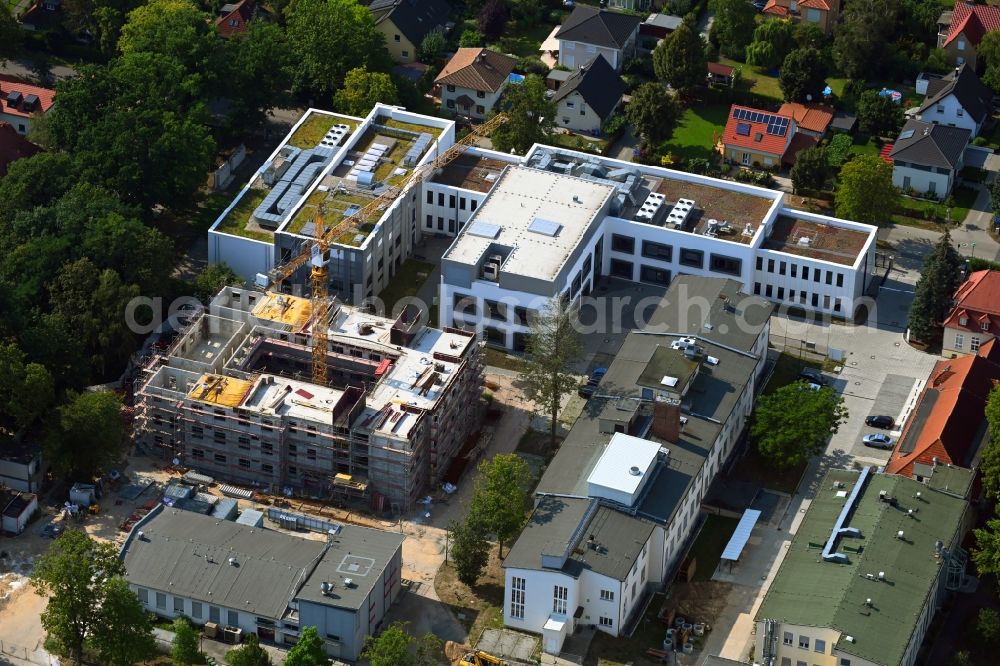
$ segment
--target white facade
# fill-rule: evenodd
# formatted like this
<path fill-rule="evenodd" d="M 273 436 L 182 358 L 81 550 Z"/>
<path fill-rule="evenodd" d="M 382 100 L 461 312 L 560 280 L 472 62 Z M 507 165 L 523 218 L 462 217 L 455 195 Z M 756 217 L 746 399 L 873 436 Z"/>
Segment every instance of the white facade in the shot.
<path fill-rule="evenodd" d="M 950 94 L 922 112 L 917 118 L 926 122 L 967 129 L 971 132 L 973 138 L 978 135 L 982 127 L 965 109 L 954 94 Z"/>
<path fill-rule="evenodd" d="M 605 119 L 599 116 L 577 91 L 575 91 L 558 102 L 555 122 L 558 126 L 582 133 L 594 133 L 599 131 Z"/>
<path fill-rule="evenodd" d="M 469 88 L 447 84 L 441 86 L 441 107 L 443 111 L 480 120 L 485 118 L 495 107 L 506 88 L 508 81 L 505 79 L 498 89 L 492 92 L 486 91 L 479 91 Z M 458 99 L 465 96 L 472 100 L 471 106 L 465 106 Z"/>
<path fill-rule="evenodd" d="M 933 195 L 939 198 L 947 197 L 954 184 L 956 172 L 961 170 L 961 162 L 955 171 L 936 167 L 920 167 L 912 166 L 896 160 L 893 165 L 892 181 L 894 186 L 903 190 L 911 190 L 916 193 Z"/>
<path fill-rule="evenodd" d="M 445 235 L 454 237 L 465 225 L 485 198 L 486 193 L 426 181 L 421 185 L 419 221 L 419 225 L 424 235 Z"/>
<path fill-rule="evenodd" d="M 636 39 L 638 30 L 630 36 L 623 49 L 612 48 L 568 40 L 559 39 L 559 64 L 572 69 L 578 69 L 587 65 L 596 59 L 597 55 L 602 55 L 616 71 L 621 71 L 625 61 L 634 56 Z"/>

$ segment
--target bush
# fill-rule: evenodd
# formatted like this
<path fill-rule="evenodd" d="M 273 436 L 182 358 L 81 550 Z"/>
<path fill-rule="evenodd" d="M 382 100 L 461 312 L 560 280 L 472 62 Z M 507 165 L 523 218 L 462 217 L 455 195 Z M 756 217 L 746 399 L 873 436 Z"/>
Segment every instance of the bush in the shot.
<path fill-rule="evenodd" d="M 524 74 L 535 74 L 544 78 L 549 72 L 549 67 L 537 57 L 527 56 L 518 59 L 515 69 L 518 72 Z"/>
<path fill-rule="evenodd" d="M 686 170 L 692 173 L 699 174 L 705 174 L 711 169 L 711 164 L 709 160 L 705 158 L 692 158 L 687 161 Z"/>
<path fill-rule="evenodd" d="M 977 617 L 976 632 L 983 642 L 989 645 L 996 645 L 1000 640 L 1000 613 L 991 608 L 981 608 Z"/>
<path fill-rule="evenodd" d="M 849 156 L 853 141 L 852 136 L 845 134 L 837 134 L 831 140 L 828 149 L 829 160 L 831 167 L 838 169 L 846 162 Z"/>
<path fill-rule="evenodd" d="M 967 259 L 969 271 L 972 272 L 983 270 L 1000 270 L 1000 263 L 976 257 L 978 258 L 971 258 Z"/>
<path fill-rule="evenodd" d="M 474 48 L 483 46 L 484 39 L 483 34 L 471 28 L 462 31 L 459 41 L 459 47 Z"/>
<path fill-rule="evenodd" d="M 603 134 L 607 137 L 612 137 L 616 136 L 622 132 L 627 124 L 627 121 L 624 115 L 620 113 L 615 113 L 605 122 L 602 128 Z"/>
<path fill-rule="evenodd" d="M 990 144 L 985 137 L 977 136 L 972 142 L 974 146 L 984 147 Z"/>

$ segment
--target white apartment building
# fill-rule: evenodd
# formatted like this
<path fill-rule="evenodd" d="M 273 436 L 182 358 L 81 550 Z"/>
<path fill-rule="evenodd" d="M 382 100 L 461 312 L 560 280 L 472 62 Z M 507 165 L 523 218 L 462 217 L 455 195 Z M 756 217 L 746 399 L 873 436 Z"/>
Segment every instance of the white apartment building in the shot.
<path fill-rule="evenodd" d="M 630 332 L 582 416 L 576 422 L 537 486 L 535 510 L 505 560 L 505 625 L 543 635 L 543 650 L 558 655 L 567 637 L 584 624 L 618 637 L 635 621 L 649 593 L 671 579 L 700 521 L 700 504 L 717 472 L 726 464 L 751 412 L 757 383 L 764 366 L 772 306 L 766 300 L 739 292 L 739 282 L 722 278 L 683 277 L 675 280 L 644 331 Z"/>
<path fill-rule="evenodd" d="M 874 266 L 876 227 L 787 208 L 781 192 L 685 173 L 585 155 L 536 145 L 521 165 L 506 167 L 443 256 L 440 295 L 441 324 L 478 329 L 492 345 L 523 351 L 528 315 L 557 293 L 577 302 L 608 276 L 666 287 L 679 275 L 731 277 L 740 281 L 744 289 L 787 308 L 799 308 L 848 319 L 864 298 Z"/>

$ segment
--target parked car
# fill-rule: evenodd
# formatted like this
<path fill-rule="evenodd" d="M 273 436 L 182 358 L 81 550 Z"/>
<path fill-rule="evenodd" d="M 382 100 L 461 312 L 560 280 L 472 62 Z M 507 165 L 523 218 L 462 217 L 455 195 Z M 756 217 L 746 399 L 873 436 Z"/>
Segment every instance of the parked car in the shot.
<path fill-rule="evenodd" d="M 825 379 L 820 371 L 814 368 L 806 367 L 799 372 L 798 378 L 805 380 L 809 382 L 823 386 L 825 385 Z"/>
<path fill-rule="evenodd" d="M 881 433 L 866 435 L 863 439 L 864 445 L 869 447 L 883 449 L 891 449 L 894 441 L 893 438 Z"/>
<path fill-rule="evenodd" d="M 593 395 L 597 387 L 596 383 L 587 382 L 587 383 L 581 385 L 578 390 L 578 395 L 583 398 L 588 399 Z"/>
<path fill-rule="evenodd" d="M 894 425 L 894 420 L 891 416 L 885 415 L 871 415 L 865 418 L 865 424 L 869 426 L 884 429 L 891 429 Z"/>
<path fill-rule="evenodd" d="M 607 372 L 607 368 L 601 367 L 594 369 L 591 373 L 589 379 L 590 382 L 597 383 L 600 381 Z"/>

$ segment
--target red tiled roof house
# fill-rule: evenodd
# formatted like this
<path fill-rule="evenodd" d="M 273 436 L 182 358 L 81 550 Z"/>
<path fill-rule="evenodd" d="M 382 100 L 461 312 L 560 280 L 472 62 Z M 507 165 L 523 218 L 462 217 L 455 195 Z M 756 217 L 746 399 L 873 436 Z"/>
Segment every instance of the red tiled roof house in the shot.
<path fill-rule="evenodd" d="M 770 167 L 779 168 L 782 164 L 793 160 L 788 153 L 797 130 L 793 117 L 737 105 L 732 105 L 722 137 L 724 159 L 733 163 L 749 167 Z"/>
<path fill-rule="evenodd" d="M 1000 29 L 1000 6 L 981 4 L 972 4 L 960 1 L 954 5 L 954 11 L 944 11 L 938 20 L 938 48 L 944 49 L 949 64 L 957 66 L 967 63 L 972 67 L 977 69 L 977 47 L 987 32 Z"/>
<path fill-rule="evenodd" d="M 50 89 L 24 83 L 10 77 L 0 77 L 0 122 L 6 122 L 13 126 L 18 134 L 25 135 L 30 131 L 32 118 L 37 115 L 41 115 L 47 113 L 54 103 L 55 91 Z"/>
<path fill-rule="evenodd" d="M 839 16 L 841 5 L 841 0 L 769 0 L 762 11 L 765 17 L 784 19 L 789 19 L 796 23 L 803 22 L 812 23 L 821 29 L 826 35 L 830 35 Z"/>
<path fill-rule="evenodd" d="M 239 2 L 225 4 L 220 8 L 216 24 L 217 32 L 221 38 L 228 39 L 237 34 L 247 32 L 249 22 L 253 16 L 255 8 L 255 0 L 239 0 Z"/>
<path fill-rule="evenodd" d="M 978 349 L 988 341 L 1000 334 L 1000 271 L 983 270 L 972 273 L 955 293 L 955 303 L 944 324 L 944 333 L 942 355 L 958 356 L 977 353 Z"/>

